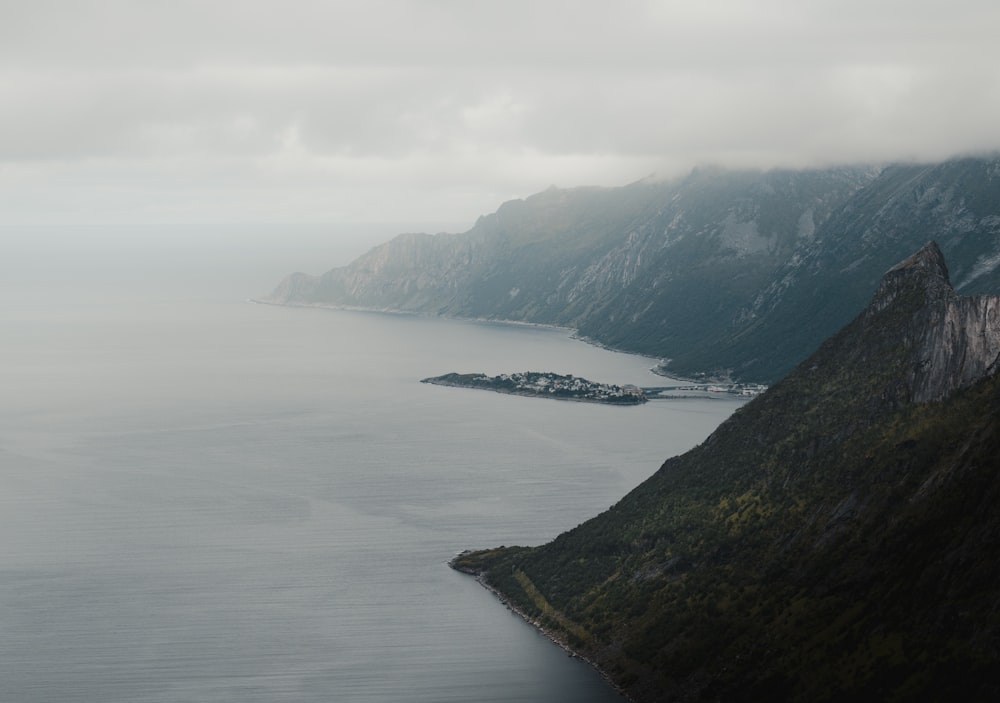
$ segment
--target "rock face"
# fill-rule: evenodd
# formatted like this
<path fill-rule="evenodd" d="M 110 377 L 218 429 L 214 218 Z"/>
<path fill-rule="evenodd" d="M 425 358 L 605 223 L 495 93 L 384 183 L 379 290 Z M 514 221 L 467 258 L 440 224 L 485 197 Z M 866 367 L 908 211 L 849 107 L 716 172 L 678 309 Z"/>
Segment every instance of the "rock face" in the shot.
<path fill-rule="evenodd" d="M 654 475 L 610 509 L 538 548 L 512 547 L 460 555 L 453 565 L 479 576 L 520 611 L 596 663 L 636 700 L 994 700 L 1000 693 L 1000 498 L 1000 377 L 995 373 L 998 344 L 997 296 L 957 297 L 937 245 L 931 243 L 887 272 L 867 308 L 771 389 L 739 410 L 700 446 L 666 462 Z"/>
<path fill-rule="evenodd" d="M 931 242 L 918 252 L 888 271 L 866 315 L 871 316 L 888 308 L 900 297 L 910 295 L 923 296 L 926 306 L 926 318 L 914 321 L 912 334 L 905 335 L 903 343 L 912 349 L 912 367 L 906 382 L 911 391 L 911 401 L 920 402 L 942 399 L 958 388 L 966 386 L 995 371 L 1000 357 L 1000 297 L 983 295 L 960 298 L 952 288 L 944 258 L 936 243 Z"/>
<path fill-rule="evenodd" d="M 933 165 L 898 165 L 888 167 L 825 222 L 819 232 L 776 271 L 771 282 L 740 312 L 743 321 L 717 352 L 737 373 L 779 368 L 774 361 L 787 358 L 801 360 L 825 338 L 850 321 L 865 306 L 887 268 L 910 254 L 930 239 L 936 241 L 947 258 L 956 289 L 963 294 L 1000 293 L 1000 158 L 955 160 Z"/>
<path fill-rule="evenodd" d="M 563 325 L 608 346 L 670 359 L 670 370 L 680 374 L 717 373 L 748 381 L 770 382 L 782 376 L 864 307 L 886 269 L 933 238 L 948 257 L 958 289 L 964 293 L 1000 292 L 1000 158 L 958 159 L 940 164 L 768 173 L 699 170 L 676 182 L 638 182 L 622 188 L 551 189 L 523 200 L 507 202 L 463 235 L 402 235 L 345 266 L 320 276 L 295 275 L 278 286 L 271 301 L 286 304 L 328 304 Z"/>

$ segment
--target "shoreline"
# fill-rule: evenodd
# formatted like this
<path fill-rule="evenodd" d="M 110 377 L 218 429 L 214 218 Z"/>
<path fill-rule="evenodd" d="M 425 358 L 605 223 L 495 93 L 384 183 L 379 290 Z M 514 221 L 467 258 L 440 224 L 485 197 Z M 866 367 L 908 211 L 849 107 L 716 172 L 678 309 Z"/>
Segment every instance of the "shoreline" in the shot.
<path fill-rule="evenodd" d="M 695 379 L 673 375 L 662 370 L 664 364 L 668 363 L 669 359 L 654 357 L 638 352 L 613 347 L 582 335 L 574 328 L 556 324 L 478 317 L 465 317 L 396 309 L 392 308 L 380 308 L 324 303 L 284 303 L 266 299 L 249 297 L 246 301 L 252 303 L 279 307 L 321 309 L 414 317 L 431 319 L 435 318 L 492 325 L 522 327 L 563 331 L 572 339 L 597 348 L 612 352 L 641 358 L 653 362 L 653 366 L 648 369 L 654 375 L 684 383 L 698 383 Z"/>
<path fill-rule="evenodd" d="M 595 662 L 575 650 L 557 634 L 546 628 L 519 609 L 502 593 L 486 581 L 482 573 L 465 570 L 456 566 L 453 559 L 446 563 L 452 569 L 462 574 L 474 578 L 477 583 L 496 597 L 500 603 L 551 642 L 564 651 L 571 657 L 580 660 L 589 666 L 628 703 L 635 703 L 633 699 Z"/>
<path fill-rule="evenodd" d="M 283 303 L 265 299 L 265 298 L 246 298 L 251 303 L 280 307 L 320 309 L 404 316 L 432 319 L 436 318 L 464 322 L 502 326 L 513 326 L 556 330 L 565 332 L 572 338 L 593 346 L 614 352 L 644 357 L 659 363 L 663 361 L 643 354 L 613 348 L 579 335 L 577 330 L 571 327 L 553 324 L 503 319 L 446 315 L 426 312 L 404 310 L 395 308 L 377 308 L 373 307 L 326 303 Z"/>
<path fill-rule="evenodd" d="M 323 303 L 283 303 L 257 298 L 246 298 L 247 302 L 278 307 L 330 310 L 359 313 L 447 320 L 457 322 L 499 326 L 525 327 L 563 332 L 571 339 L 605 351 L 636 357 L 651 362 L 652 366 L 647 367 L 647 371 L 656 377 L 672 381 L 679 385 L 707 385 L 711 384 L 760 385 L 733 381 L 729 375 L 709 375 L 699 378 L 677 375 L 663 368 L 669 359 L 652 357 L 642 353 L 616 348 L 580 334 L 573 328 L 554 324 L 498 319 L 454 316 L 402 310 L 391 308 L 379 308 Z M 647 397 L 647 401 L 676 400 L 748 400 L 737 395 L 732 397 L 720 397 L 734 394 L 704 392 L 688 395 L 657 395 Z M 618 403 L 571 398 L 556 398 L 554 399 L 614 405 Z M 495 391 L 511 395 L 521 395 L 525 397 L 552 397 L 526 393 Z M 455 387 L 471 387 L 457 384 L 438 383 Z M 619 403 L 625 405 L 632 405 L 628 403 Z"/>
<path fill-rule="evenodd" d="M 663 364 L 670 360 L 650 356 L 637 352 L 616 348 L 579 334 L 575 329 L 559 325 L 524 321 L 452 316 L 387 308 L 376 308 L 325 303 L 283 303 L 261 298 L 247 298 L 246 302 L 277 307 L 297 308 L 342 311 L 357 313 L 447 320 L 457 322 L 499 326 L 525 327 L 563 332 L 571 339 L 605 351 L 636 357 L 654 363 L 646 369 L 654 376 L 674 382 L 679 385 L 703 385 L 711 383 L 733 383 L 728 377 L 714 376 L 699 379 L 677 375 L 663 370 Z M 720 400 L 748 400 L 727 394 L 706 392 L 687 395 L 657 395 L 647 397 L 647 401 Z M 554 399 L 612 405 L 620 404 L 564 397 Z M 552 397 L 525 393 L 494 391 L 510 395 L 520 395 L 524 397 Z M 437 383 L 443 386 L 466 388 L 471 387 L 458 384 Z"/>

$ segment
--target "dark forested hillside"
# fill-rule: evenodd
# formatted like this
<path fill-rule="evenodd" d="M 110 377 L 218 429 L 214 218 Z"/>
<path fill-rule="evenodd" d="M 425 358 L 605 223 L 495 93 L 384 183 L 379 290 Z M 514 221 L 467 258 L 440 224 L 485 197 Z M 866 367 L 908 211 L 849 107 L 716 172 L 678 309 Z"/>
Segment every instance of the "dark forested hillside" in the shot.
<path fill-rule="evenodd" d="M 637 700 L 995 700 L 1000 693 L 1000 490 L 1000 297 L 960 297 L 952 290 L 939 248 L 931 243 L 887 273 L 867 308 L 767 393 L 743 407 L 698 448 L 667 461 L 658 472 L 612 508 L 539 548 L 504 548 L 460 555 L 454 566 L 478 575 L 530 618 L 591 659 Z"/>

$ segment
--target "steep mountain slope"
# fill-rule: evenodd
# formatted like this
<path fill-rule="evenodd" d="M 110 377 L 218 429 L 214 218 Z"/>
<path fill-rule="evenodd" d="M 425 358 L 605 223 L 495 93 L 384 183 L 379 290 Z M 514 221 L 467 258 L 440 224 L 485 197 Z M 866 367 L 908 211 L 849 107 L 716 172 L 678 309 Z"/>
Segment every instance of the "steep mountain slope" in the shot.
<path fill-rule="evenodd" d="M 319 278 L 297 273 L 282 283 L 272 296 L 276 303 L 330 303 L 381 309 L 541 321 L 534 310 L 545 307 L 545 321 L 555 323 L 559 308 L 545 303 L 553 288 L 553 281 L 607 251 L 622 227 L 637 215 L 661 200 L 667 185 L 639 183 L 623 188 L 550 189 L 524 200 L 506 202 L 494 214 L 483 217 L 465 234 L 404 234 L 368 252 L 349 266 L 329 271 Z"/>
<path fill-rule="evenodd" d="M 699 170 L 679 182 L 642 181 L 622 188 L 551 189 L 521 201 L 510 201 L 462 235 L 403 235 L 375 249 L 349 265 L 316 277 L 294 273 L 271 295 L 271 301 L 286 304 L 331 304 L 576 326 L 592 325 L 594 339 L 637 351 L 668 355 L 697 343 L 714 332 L 772 278 L 775 271 L 837 208 L 875 176 L 871 168 L 761 173 Z M 617 334 L 605 333 L 601 321 Z"/>
<path fill-rule="evenodd" d="M 891 166 L 827 220 L 811 241 L 804 244 L 775 275 L 772 282 L 738 313 L 731 337 L 718 340 L 712 349 L 706 350 L 722 367 L 733 368 L 736 375 L 772 377 L 787 371 L 785 359 L 801 359 L 823 339 L 854 317 L 875 289 L 883 271 L 925 241 L 935 239 L 948 259 L 957 291 L 968 294 L 1000 291 L 1000 159 L 959 159 L 935 165 Z M 678 366 L 698 365 L 700 352 L 692 352 L 678 359 Z"/>
<path fill-rule="evenodd" d="M 778 384 L 736 413 L 698 448 L 666 462 L 657 473 L 612 508 L 539 548 L 502 548 L 460 556 L 455 567 L 476 573 L 520 611 L 594 661 L 636 700 L 995 700 L 1000 691 L 1000 544 L 1000 396 L 1000 297 L 960 297 L 952 290 L 939 248 L 931 243 L 886 274 L 868 308 Z"/>
<path fill-rule="evenodd" d="M 960 291 L 1000 290 L 1000 158 L 955 160 L 940 164 L 806 171 L 742 172 L 702 169 L 677 182 L 640 182 L 621 188 L 551 189 L 521 201 L 510 201 L 462 235 L 402 235 L 346 266 L 316 277 L 296 273 L 281 284 L 270 299 L 282 304 L 329 304 L 564 325 L 604 345 L 670 359 L 670 371 L 685 375 L 728 373 L 742 380 L 769 382 L 784 375 L 814 347 L 856 315 L 877 285 L 881 272 L 934 236 L 951 259 Z"/>

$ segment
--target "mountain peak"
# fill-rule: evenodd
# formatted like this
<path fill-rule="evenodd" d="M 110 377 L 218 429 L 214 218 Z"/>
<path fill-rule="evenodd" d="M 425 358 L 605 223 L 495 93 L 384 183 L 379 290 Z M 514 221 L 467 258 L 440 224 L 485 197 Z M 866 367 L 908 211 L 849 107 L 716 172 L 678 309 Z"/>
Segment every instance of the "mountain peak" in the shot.
<path fill-rule="evenodd" d="M 968 385 L 996 370 L 1000 353 L 1000 296 L 959 296 L 951 286 L 944 257 L 935 242 L 931 241 L 886 272 L 870 304 L 860 318 L 866 337 L 863 345 L 869 349 L 881 344 L 882 352 L 898 359 L 906 368 L 905 398 L 918 402 L 942 399 L 955 390 Z"/>
<path fill-rule="evenodd" d="M 944 257 L 935 241 L 929 241 L 920 249 L 888 270 L 884 275 L 867 311 L 869 315 L 881 312 L 898 300 L 904 299 L 923 304 L 932 300 L 948 299 L 957 295 L 951 285 L 948 270 Z"/>
<path fill-rule="evenodd" d="M 921 249 L 894 266 L 887 272 L 886 276 L 912 275 L 940 279 L 950 286 L 949 274 L 943 254 L 935 241 L 930 240 Z"/>

